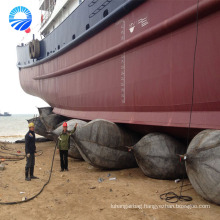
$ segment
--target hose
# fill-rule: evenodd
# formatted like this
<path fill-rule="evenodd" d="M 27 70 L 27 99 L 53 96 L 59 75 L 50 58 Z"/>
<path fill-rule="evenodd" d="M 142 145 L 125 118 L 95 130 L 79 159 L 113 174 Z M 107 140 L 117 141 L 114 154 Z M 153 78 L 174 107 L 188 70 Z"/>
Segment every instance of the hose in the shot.
<path fill-rule="evenodd" d="M 170 203 L 175 203 L 179 201 L 192 201 L 192 197 L 188 196 L 182 196 L 180 193 L 179 197 L 176 193 L 169 191 L 171 192 L 164 193 L 160 195 L 160 199 Z M 182 190 L 183 187 L 191 185 L 192 184 L 184 184 L 186 185 L 181 185 L 180 188 L 181 188 L 181 192 L 182 192 L 192 189 L 192 188 L 186 190 Z"/>
<path fill-rule="evenodd" d="M 179 201 L 192 201 L 192 197 L 188 196 L 181 196 L 183 195 L 178 196 L 176 193 L 172 192 L 168 192 L 160 195 L 160 199 L 167 201 L 165 202 L 173 203 L 177 203 Z"/>
<path fill-rule="evenodd" d="M 197 6 L 196 25 L 196 33 L 195 44 L 193 60 L 193 72 L 192 76 L 193 76 L 192 84 L 192 88 L 191 105 L 189 119 L 189 123 L 187 133 L 187 148 L 189 144 L 190 135 L 190 132 L 192 116 L 194 101 L 194 96 L 195 78 L 195 71 L 196 55 L 198 39 L 198 31 L 199 13 L 199 0 L 197 0 Z M 176 193 L 172 192 L 168 192 L 160 195 L 160 198 L 165 201 L 171 203 L 175 203 L 179 201 L 192 201 L 192 197 L 186 196 L 182 196 L 182 190 L 184 182 L 184 177 L 183 177 L 181 183 L 180 191 L 180 195 L 178 196 Z M 170 201 L 174 199 L 176 200 L 172 201 Z M 181 156 L 180 159 L 181 161 Z"/>
<path fill-rule="evenodd" d="M 35 198 L 41 194 L 46 186 L 47 185 L 49 184 L 51 177 L 53 169 L 53 165 L 56 151 L 57 145 L 58 142 L 57 141 L 54 149 L 54 151 L 51 165 L 50 174 L 47 182 L 46 182 L 38 193 L 30 198 L 27 199 L 23 201 L 9 202 L 0 202 L 0 205 L 12 205 L 19 204 L 33 200 Z"/>

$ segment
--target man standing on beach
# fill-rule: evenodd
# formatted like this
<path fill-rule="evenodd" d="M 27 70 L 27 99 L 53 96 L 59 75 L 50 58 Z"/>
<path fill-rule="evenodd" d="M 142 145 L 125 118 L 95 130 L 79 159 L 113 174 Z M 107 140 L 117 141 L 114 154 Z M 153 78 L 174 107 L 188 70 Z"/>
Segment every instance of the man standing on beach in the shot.
<path fill-rule="evenodd" d="M 30 181 L 32 179 L 38 179 L 38 177 L 35 177 L 34 174 L 35 156 L 36 149 L 35 140 L 34 123 L 32 122 L 27 126 L 29 126 L 29 130 L 25 136 L 25 148 L 26 158 L 25 175 L 25 179 L 26 181 Z M 30 173 L 30 178 L 29 176 Z"/>
<path fill-rule="evenodd" d="M 74 128 L 71 132 L 67 131 L 67 124 L 65 121 L 63 124 L 63 130 L 59 137 L 58 138 L 58 147 L 60 154 L 60 158 L 61 172 L 65 170 L 68 171 L 68 151 L 70 148 L 70 137 L 75 131 L 77 126 L 77 122 L 74 127 Z"/>

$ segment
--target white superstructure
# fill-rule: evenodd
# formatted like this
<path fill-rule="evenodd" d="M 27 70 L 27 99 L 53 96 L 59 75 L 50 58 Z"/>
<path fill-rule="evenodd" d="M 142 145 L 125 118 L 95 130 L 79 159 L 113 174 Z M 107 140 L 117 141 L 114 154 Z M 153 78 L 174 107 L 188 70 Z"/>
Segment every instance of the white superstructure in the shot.
<path fill-rule="evenodd" d="M 39 9 L 41 10 L 41 24 L 40 33 L 44 36 L 48 35 L 50 33 L 66 19 L 84 0 L 40 0 L 40 5 Z"/>

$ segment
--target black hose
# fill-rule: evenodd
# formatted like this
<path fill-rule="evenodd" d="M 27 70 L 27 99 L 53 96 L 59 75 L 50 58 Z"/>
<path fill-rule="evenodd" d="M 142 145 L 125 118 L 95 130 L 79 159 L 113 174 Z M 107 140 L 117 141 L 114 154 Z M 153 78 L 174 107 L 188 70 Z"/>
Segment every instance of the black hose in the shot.
<path fill-rule="evenodd" d="M 193 61 L 193 73 L 192 88 L 191 105 L 189 119 L 189 123 L 187 133 L 187 148 L 189 144 L 190 135 L 190 131 L 191 125 L 192 114 L 194 102 L 194 96 L 195 78 L 195 70 L 196 56 L 198 37 L 198 30 L 199 12 L 199 0 L 197 0 L 197 5 L 196 24 L 196 36 L 194 52 Z M 180 192 L 180 194 L 179 197 L 176 193 L 172 192 L 168 192 L 160 195 L 160 198 L 165 201 L 171 203 L 175 203 L 179 201 L 192 201 L 192 197 L 188 196 L 182 196 L 182 190 L 184 182 L 184 176 L 181 181 Z"/>
<path fill-rule="evenodd" d="M 9 202 L 0 202 L 0 205 L 12 205 L 19 204 L 33 200 L 35 198 L 40 195 L 43 191 L 46 185 L 48 185 L 48 184 L 50 181 L 53 169 L 53 164 L 55 156 L 56 149 L 57 147 L 57 143 L 59 142 L 56 142 L 56 143 L 53 156 L 52 161 L 50 173 L 48 181 L 46 182 L 38 193 L 32 197 L 27 199 L 23 201 Z"/>
<path fill-rule="evenodd" d="M 173 203 L 177 203 L 179 201 L 192 201 L 192 197 L 188 196 L 181 196 L 183 195 L 178 196 L 176 193 L 172 192 L 168 192 L 160 195 L 160 199 L 167 201 L 165 202 Z"/>

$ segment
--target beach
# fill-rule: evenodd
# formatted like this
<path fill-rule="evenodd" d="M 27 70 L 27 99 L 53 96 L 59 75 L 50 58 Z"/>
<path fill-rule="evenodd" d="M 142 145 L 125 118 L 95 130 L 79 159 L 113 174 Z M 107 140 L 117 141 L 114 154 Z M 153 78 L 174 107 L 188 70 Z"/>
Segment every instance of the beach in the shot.
<path fill-rule="evenodd" d="M 34 117 L 34 114 L 14 114 L 11 116 L 0 116 L 0 141 L 4 142 L 5 141 L 10 142 L 14 142 L 17 140 L 23 139 L 28 130 L 28 124 L 27 119 L 30 119 Z M 39 135 L 36 136 L 39 137 Z"/>
<path fill-rule="evenodd" d="M 189 202 L 168 203 L 160 199 L 160 194 L 171 191 L 179 194 L 181 182 L 176 183 L 172 181 L 151 179 L 145 176 L 139 168 L 135 168 L 115 171 L 97 169 L 85 162 L 69 158 L 69 171 L 60 172 L 59 155 L 56 151 L 51 179 L 44 190 L 38 197 L 31 201 L 20 204 L 12 205 L 0 205 L 0 218 L 5 220 L 46 219 L 111 219 L 150 219 L 154 220 L 165 219 L 207 219 L 212 220 L 220 218 L 220 211 L 219 206 L 208 202 L 198 195 L 192 187 L 188 180 L 185 180 L 182 195 L 190 196 L 194 199 Z M 36 143 L 37 150 L 43 150 L 43 155 L 36 157 L 35 174 L 39 179 L 28 182 L 24 180 L 24 175 L 25 159 L 20 161 L 5 161 L 6 167 L 5 171 L 0 171 L 0 202 L 6 202 L 21 201 L 23 197 L 29 198 L 38 193 L 47 181 L 49 176 L 55 143 L 53 142 L 48 142 L 44 143 Z M 15 152 L 19 150 L 24 154 L 24 144 L 17 144 L 7 143 L 7 147 L 11 148 Z M 0 146 L 5 145 L 0 142 Z"/>

